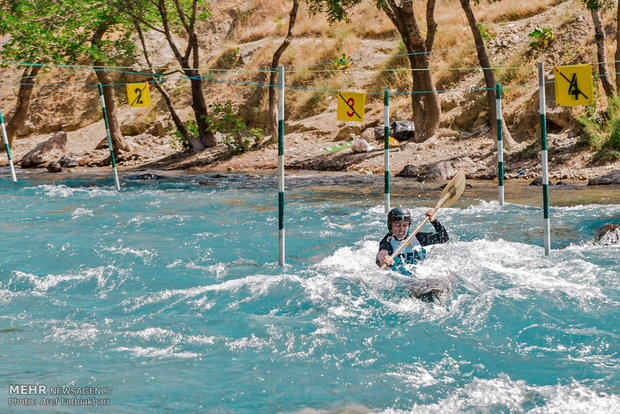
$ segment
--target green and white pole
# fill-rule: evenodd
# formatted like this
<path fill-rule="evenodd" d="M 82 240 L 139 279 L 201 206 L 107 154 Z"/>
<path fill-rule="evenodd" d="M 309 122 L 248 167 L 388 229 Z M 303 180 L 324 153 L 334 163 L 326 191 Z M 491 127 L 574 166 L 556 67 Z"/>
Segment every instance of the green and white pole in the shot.
<path fill-rule="evenodd" d="M 544 233 L 544 247 L 546 256 L 550 255 L 550 231 L 549 208 L 549 198 L 548 189 L 549 185 L 548 178 L 548 164 L 547 141 L 546 118 L 546 104 L 545 91 L 544 68 L 544 62 L 539 62 L 539 93 L 541 129 L 541 140 L 542 176 L 543 198 Z"/>
<path fill-rule="evenodd" d="M 278 200 L 279 212 L 278 216 L 279 230 L 279 265 L 282 266 L 285 264 L 285 239 L 284 216 L 284 194 L 285 190 L 284 181 L 284 70 L 283 66 L 278 66 L 279 105 L 278 136 L 278 184 L 279 196 Z"/>
<path fill-rule="evenodd" d="M 496 110 L 497 126 L 498 168 L 498 176 L 499 198 L 499 205 L 504 207 L 504 174 L 503 155 L 502 116 L 501 93 L 501 86 L 498 84 L 496 84 Z"/>
<path fill-rule="evenodd" d="M 4 142 L 7 155 L 11 172 L 13 182 L 17 182 L 15 171 L 13 163 L 10 152 L 10 148 L 3 118 L 1 112 L 0 113 L 0 123 Z"/>
<path fill-rule="evenodd" d="M 389 96 L 389 92 L 387 87 L 385 87 L 384 96 L 384 153 L 385 151 L 384 160 L 385 171 L 384 180 L 385 206 L 385 212 L 388 213 L 390 209 L 390 183 L 389 160 Z"/>
<path fill-rule="evenodd" d="M 104 120 L 106 129 L 108 145 L 110 151 L 111 161 L 113 168 L 114 175 L 116 187 L 119 192 L 120 190 L 120 184 L 117 170 L 116 166 L 114 153 L 109 126 L 103 91 L 101 83 L 98 83 L 98 88 L 103 115 Z"/>

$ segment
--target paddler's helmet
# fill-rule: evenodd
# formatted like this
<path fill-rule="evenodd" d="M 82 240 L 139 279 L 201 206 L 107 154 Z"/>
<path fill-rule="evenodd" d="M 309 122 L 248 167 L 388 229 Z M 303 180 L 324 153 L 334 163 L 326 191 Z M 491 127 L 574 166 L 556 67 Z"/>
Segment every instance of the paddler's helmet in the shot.
<path fill-rule="evenodd" d="M 388 213 L 387 222 L 388 230 L 392 232 L 392 223 L 396 221 L 405 221 L 411 225 L 412 220 L 411 215 L 409 211 L 400 207 L 396 207 L 391 209 Z"/>

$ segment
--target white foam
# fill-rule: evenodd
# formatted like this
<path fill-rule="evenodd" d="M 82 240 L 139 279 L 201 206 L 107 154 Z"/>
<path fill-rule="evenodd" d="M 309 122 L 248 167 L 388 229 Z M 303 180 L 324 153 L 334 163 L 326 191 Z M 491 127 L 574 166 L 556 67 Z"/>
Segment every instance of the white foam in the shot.
<path fill-rule="evenodd" d="M 44 196 L 54 198 L 74 198 L 78 196 L 82 197 L 84 196 L 92 198 L 93 197 L 98 197 L 104 195 L 116 195 L 118 194 L 114 187 L 79 187 L 75 188 L 64 185 L 58 185 L 49 184 L 45 185 L 36 186 L 34 190 L 40 191 Z"/>
<path fill-rule="evenodd" d="M 226 344 L 227 347 L 234 351 L 239 350 L 245 350 L 249 348 L 259 350 L 264 348 L 269 345 L 269 341 L 256 337 L 253 333 L 249 337 L 245 337 L 234 340 L 228 341 Z"/>
<path fill-rule="evenodd" d="M 170 346 L 165 348 L 145 347 L 135 346 L 137 347 L 118 347 L 112 350 L 120 352 L 130 352 L 136 357 L 140 358 L 144 357 L 161 359 L 168 358 L 180 358 L 184 359 L 189 358 L 196 358 L 200 356 L 199 354 L 185 351 L 178 352 L 174 346 Z"/>
<path fill-rule="evenodd" d="M 568 385 L 542 386 L 532 386 L 521 380 L 513 380 L 503 373 L 493 379 L 484 379 L 474 378 L 473 381 L 460 388 L 451 391 L 449 396 L 436 403 L 428 404 L 416 404 L 405 410 L 389 408 L 380 412 L 385 413 L 435 413 L 439 414 L 448 413 L 475 412 L 525 412 L 524 406 L 532 404 L 532 398 L 538 403 L 542 401 L 541 405 L 533 408 L 528 407 L 528 414 L 551 414 L 555 413 L 570 414 L 602 414 L 619 413 L 620 397 L 613 394 L 609 394 L 593 390 L 577 382 Z"/>
<path fill-rule="evenodd" d="M 94 323 L 81 323 L 73 322 L 67 323 L 65 322 L 63 326 L 57 327 L 52 327 L 52 334 L 48 337 L 57 342 L 67 344 L 72 344 L 76 342 L 83 344 L 93 344 L 98 338 L 101 332 Z"/>
<path fill-rule="evenodd" d="M 122 256 L 131 255 L 143 259 L 145 264 L 149 263 L 154 257 L 158 256 L 158 253 L 145 249 L 136 249 L 129 247 L 120 246 L 113 246 L 103 247 L 102 250 L 104 252 L 108 252 Z M 121 243 L 120 239 L 118 243 Z"/>
<path fill-rule="evenodd" d="M 296 276 L 286 275 L 278 276 L 257 274 L 238 279 L 229 280 L 221 283 L 208 285 L 199 286 L 183 289 L 168 289 L 132 299 L 123 300 L 122 304 L 127 312 L 132 312 L 145 306 L 166 301 L 173 299 L 173 303 L 177 303 L 212 291 L 235 291 L 241 288 L 249 288 L 252 295 L 262 295 L 269 291 L 271 286 L 279 284 L 285 279 L 293 280 L 300 282 L 300 278 Z M 230 306 L 235 306 L 239 303 L 231 302 Z M 204 303 L 199 302 L 200 306 Z"/>
<path fill-rule="evenodd" d="M 71 214 L 71 219 L 74 220 L 78 218 L 86 216 L 89 217 L 94 217 L 94 211 L 89 209 L 83 208 L 78 208 Z"/>
<path fill-rule="evenodd" d="M 87 269 L 77 273 L 69 273 L 57 275 L 47 275 L 43 277 L 23 272 L 18 270 L 14 271 L 16 276 L 15 283 L 12 278 L 9 284 L 16 283 L 21 280 L 25 280 L 29 282 L 35 291 L 44 292 L 61 284 L 67 282 L 71 283 L 87 281 L 91 279 L 97 279 L 97 288 L 102 288 L 105 284 L 108 278 L 105 276 L 106 270 L 112 270 L 111 266 Z"/>

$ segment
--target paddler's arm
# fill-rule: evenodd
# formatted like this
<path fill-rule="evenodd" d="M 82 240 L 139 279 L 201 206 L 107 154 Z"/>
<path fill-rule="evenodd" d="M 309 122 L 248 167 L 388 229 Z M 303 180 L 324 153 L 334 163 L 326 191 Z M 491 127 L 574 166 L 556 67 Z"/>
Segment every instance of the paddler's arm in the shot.
<path fill-rule="evenodd" d="M 443 243 L 447 242 L 449 239 L 448 233 L 441 223 L 437 220 L 434 214 L 434 210 L 432 209 L 425 213 L 428 217 L 435 230 L 435 233 L 429 233 L 419 232 L 416 237 L 422 246 L 427 246 L 427 245 Z"/>
<path fill-rule="evenodd" d="M 394 263 L 394 261 L 387 250 L 379 250 L 379 251 L 376 258 L 376 262 L 378 266 L 382 266 L 384 265 L 388 267 L 391 267 Z"/>
<path fill-rule="evenodd" d="M 389 267 L 393 265 L 394 261 L 390 258 L 391 243 L 387 240 L 391 233 L 387 233 L 380 242 L 379 249 L 376 258 L 376 262 L 378 266 L 384 265 Z"/>

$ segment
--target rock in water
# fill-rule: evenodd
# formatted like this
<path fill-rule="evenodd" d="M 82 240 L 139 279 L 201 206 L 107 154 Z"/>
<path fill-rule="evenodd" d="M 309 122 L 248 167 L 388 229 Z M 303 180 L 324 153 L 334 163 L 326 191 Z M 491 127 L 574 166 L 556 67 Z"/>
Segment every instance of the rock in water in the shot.
<path fill-rule="evenodd" d="M 52 161 L 47 164 L 47 170 L 54 173 L 61 172 L 62 168 L 60 163 L 57 161 Z"/>
<path fill-rule="evenodd" d="M 620 225 L 612 224 L 607 223 L 597 230 L 596 240 L 600 243 L 604 245 L 620 244 Z"/>
<path fill-rule="evenodd" d="M 420 279 L 411 283 L 407 288 L 411 296 L 415 297 L 426 302 L 432 302 L 439 298 L 440 296 L 449 293 L 450 287 L 447 281 L 440 279 Z"/>

